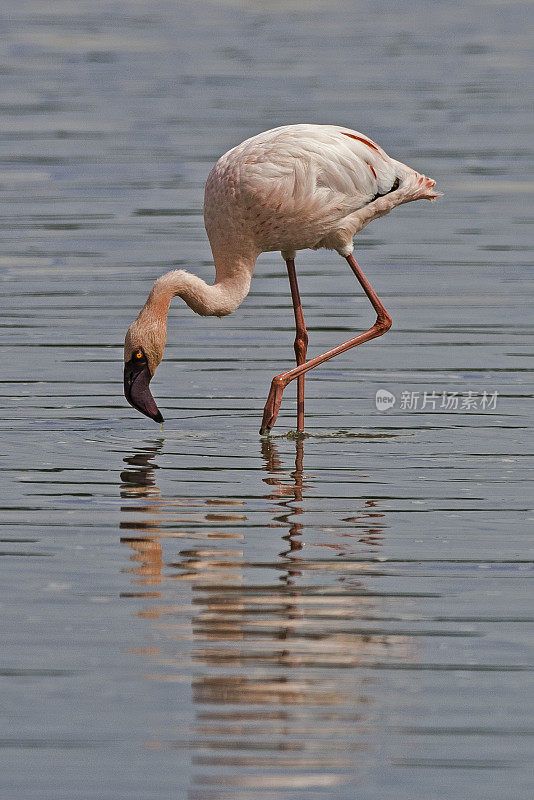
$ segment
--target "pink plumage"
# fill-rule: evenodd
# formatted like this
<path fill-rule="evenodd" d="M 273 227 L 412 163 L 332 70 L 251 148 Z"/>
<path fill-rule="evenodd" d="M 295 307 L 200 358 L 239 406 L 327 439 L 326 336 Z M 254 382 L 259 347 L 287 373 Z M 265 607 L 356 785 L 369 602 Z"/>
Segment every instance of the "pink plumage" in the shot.
<path fill-rule="evenodd" d="M 257 257 L 262 252 L 280 250 L 287 264 L 297 332 L 295 343 L 297 367 L 274 378 L 264 412 L 261 433 L 268 432 L 276 419 L 285 385 L 298 378 L 297 430 L 304 429 L 304 375 L 310 369 L 342 352 L 382 334 L 391 327 L 391 319 L 352 255 L 354 235 L 372 220 L 384 215 L 400 204 L 420 199 L 433 200 L 440 195 L 434 188 L 435 182 L 402 163 L 389 157 L 379 145 L 361 133 L 340 126 L 302 124 L 279 127 L 250 138 L 223 155 L 211 170 L 206 183 L 204 209 L 205 224 L 215 263 L 215 283 L 211 285 L 185 270 L 171 270 L 156 281 L 144 307 L 126 334 L 124 383 L 125 397 L 139 411 L 158 421 L 163 420 L 149 389 L 149 382 L 162 359 L 166 337 L 167 314 L 172 298 L 178 294 L 197 314 L 223 316 L 236 310 L 248 293 Z M 329 248 L 346 258 L 377 314 L 377 319 L 372 328 L 322 355 L 306 361 L 307 338 L 294 263 L 296 252 L 308 248 Z"/>
<path fill-rule="evenodd" d="M 252 137 L 223 155 L 210 172 L 205 189 L 205 224 L 217 263 L 216 250 L 249 250 L 257 256 L 261 252 L 281 250 L 286 256 L 300 249 L 326 247 L 346 256 L 353 250 L 352 237 L 373 219 L 388 212 L 397 205 L 421 198 L 433 199 L 439 195 L 433 190 L 434 182 L 407 166 L 389 157 L 382 148 L 363 134 L 339 126 L 302 124 L 280 127 Z M 397 180 L 398 191 L 390 192 Z"/>

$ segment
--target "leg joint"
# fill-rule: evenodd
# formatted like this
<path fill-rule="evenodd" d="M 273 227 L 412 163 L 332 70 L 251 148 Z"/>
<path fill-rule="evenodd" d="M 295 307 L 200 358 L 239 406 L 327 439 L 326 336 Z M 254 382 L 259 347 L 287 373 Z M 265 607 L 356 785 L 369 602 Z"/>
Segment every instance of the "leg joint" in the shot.
<path fill-rule="evenodd" d="M 295 343 L 295 347 L 296 345 L 307 347 L 308 343 L 308 334 L 306 329 L 299 329 L 296 334 Z"/>
<path fill-rule="evenodd" d="M 308 335 L 305 329 L 297 331 L 296 337 L 294 343 L 294 349 L 295 353 L 298 363 L 304 361 L 306 356 L 308 343 Z"/>
<path fill-rule="evenodd" d="M 390 315 L 386 312 L 378 315 L 375 325 L 380 329 L 381 333 L 385 333 L 392 327 L 393 321 Z"/>
<path fill-rule="evenodd" d="M 282 390 L 286 387 L 286 383 L 283 379 L 281 375 L 274 377 L 272 381 L 272 388 L 275 390 Z"/>

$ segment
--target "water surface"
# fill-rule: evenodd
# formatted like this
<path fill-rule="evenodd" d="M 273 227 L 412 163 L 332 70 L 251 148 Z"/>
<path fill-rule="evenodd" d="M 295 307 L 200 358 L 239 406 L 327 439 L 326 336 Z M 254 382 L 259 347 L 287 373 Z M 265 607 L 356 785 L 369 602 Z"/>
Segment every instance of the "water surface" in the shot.
<path fill-rule="evenodd" d="M 61 3 L 7 2 L 3 37 L 0 140 L 3 431 L 0 601 L 3 608 L 1 794 L 8 800 L 250 800 L 380 800 L 530 799 L 532 792 L 534 643 L 532 523 L 532 192 L 532 139 L 527 116 L 533 82 L 529 70 L 529 2 L 360 3 L 111 1 Z M 286 437 L 295 427 L 294 389 L 289 387 L 272 438 L 257 435 L 271 377 L 292 364 L 293 318 L 283 260 L 275 253 L 260 257 L 251 293 L 237 313 L 221 320 L 198 318 L 177 301 L 172 308 L 166 357 L 152 386 L 167 421 L 163 430 L 129 408 L 122 397 L 122 339 L 157 275 L 182 265 L 210 280 L 210 253 L 202 223 L 202 184 L 219 154 L 259 130 L 298 121 L 338 123 L 364 131 L 398 158 L 435 178 L 445 195 L 438 203 L 406 205 L 363 231 L 355 254 L 395 321 L 390 333 L 329 363 L 307 377 L 307 439 Z M 372 323 L 371 310 L 342 258 L 324 251 L 300 253 L 297 262 L 312 354 L 325 351 Z M 396 395 L 394 408 L 379 413 L 374 396 L 380 388 Z"/>

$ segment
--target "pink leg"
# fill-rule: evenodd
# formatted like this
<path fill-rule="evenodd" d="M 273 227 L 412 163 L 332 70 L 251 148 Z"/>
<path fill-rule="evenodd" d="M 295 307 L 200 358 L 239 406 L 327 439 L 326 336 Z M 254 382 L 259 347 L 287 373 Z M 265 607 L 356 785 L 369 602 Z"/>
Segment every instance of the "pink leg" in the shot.
<path fill-rule="evenodd" d="M 294 343 L 294 347 L 297 365 L 305 365 L 308 341 L 308 336 L 303 315 L 294 260 L 289 258 L 286 262 L 288 272 L 296 326 L 296 337 Z M 297 431 L 301 432 L 304 431 L 304 403 L 305 381 L 305 374 L 303 373 L 297 377 Z"/>
<path fill-rule="evenodd" d="M 293 379 L 304 376 L 307 371 L 349 349 L 379 336 L 386 332 L 392 325 L 391 318 L 362 271 L 353 256 L 349 254 L 346 258 L 357 279 L 364 290 L 377 314 L 376 322 L 370 329 L 350 340 L 290 370 L 275 377 L 272 382 L 270 392 L 265 406 L 260 434 L 264 434 L 269 432 L 276 420 L 280 406 L 284 389 Z"/>

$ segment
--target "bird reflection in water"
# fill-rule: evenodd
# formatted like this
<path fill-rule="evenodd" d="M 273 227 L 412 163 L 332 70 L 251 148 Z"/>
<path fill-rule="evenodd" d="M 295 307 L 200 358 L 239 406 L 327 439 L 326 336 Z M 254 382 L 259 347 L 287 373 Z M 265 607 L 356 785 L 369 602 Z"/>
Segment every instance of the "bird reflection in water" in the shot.
<path fill-rule="evenodd" d="M 282 507 L 284 513 L 274 516 L 274 521 L 279 525 L 288 527 L 288 533 L 281 538 L 288 543 L 288 548 L 280 552 L 280 557 L 291 560 L 291 554 L 299 551 L 303 548 L 302 535 L 303 524 L 298 521 L 298 516 L 303 513 L 303 508 L 299 505 L 303 500 L 303 492 L 305 488 L 303 472 L 303 440 L 300 438 L 295 441 L 296 452 L 295 459 L 295 470 L 289 474 L 290 481 L 287 481 L 287 471 L 283 466 L 275 442 L 271 439 L 262 439 L 262 456 L 264 460 L 264 468 L 270 476 L 263 479 L 264 483 L 273 487 L 273 491 L 264 498 L 275 502 Z M 294 570 L 289 567 L 282 573 L 281 580 L 289 585 L 302 573 L 298 570 Z"/>
<path fill-rule="evenodd" d="M 128 544 L 137 553 L 131 558 L 140 565 L 128 570 L 141 577 L 139 583 L 155 585 L 161 583 L 162 559 L 162 551 L 157 518 L 160 508 L 157 502 L 161 496 L 156 484 L 154 473 L 159 467 L 152 460 L 163 448 L 163 440 L 158 438 L 153 445 L 145 447 L 123 459 L 129 467 L 121 473 L 121 497 L 127 499 L 144 500 L 143 505 L 121 506 L 122 514 L 132 511 L 156 514 L 156 519 L 131 522 L 122 520 L 120 524 L 121 530 L 133 529 L 138 534 L 134 536 L 122 536 L 121 541 Z M 147 536 L 138 535 L 146 529 Z M 150 595 L 160 597 L 157 592 Z"/>
<path fill-rule="evenodd" d="M 315 488 L 316 478 L 304 474 L 304 440 L 295 440 L 294 469 L 283 465 L 275 440 L 262 440 L 263 480 L 269 491 L 259 499 L 270 502 L 269 516 L 264 520 L 253 500 L 246 500 L 255 524 L 246 528 L 247 516 L 233 513 L 236 498 L 162 499 L 155 482 L 156 458 L 163 445 L 160 441 L 124 459 L 130 468 L 122 473 L 121 495 L 143 501 L 121 509 L 129 518 L 121 523 L 122 541 L 133 549 L 135 584 L 164 584 L 166 603 L 153 603 L 138 615 L 151 620 L 151 648 L 134 648 L 151 660 L 151 680 L 191 682 L 196 719 L 189 728 L 172 728 L 172 714 L 152 736 L 151 747 L 192 749 L 195 769 L 189 796 L 193 800 L 241 800 L 255 792 L 324 791 L 356 780 L 377 756 L 376 730 L 385 703 L 378 683 L 383 673 L 363 668 L 393 656 L 396 661 L 414 657 L 408 637 L 383 630 L 390 598 L 367 588 L 366 577 L 380 575 L 372 561 L 348 558 L 348 554 L 377 551 L 384 533 L 385 520 L 376 499 L 359 500 L 356 516 L 339 518 L 336 526 L 323 531 L 306 507 L 306 494 Z M 268 531 L 282 527 L 285 547 L 270 559 L 257 556 L 274 546 Z M 172 559 L 163 558 L 163 539 L 186 539 L 187 545 Z M 392 594 L 393 603 L 404 602 Z"/>

